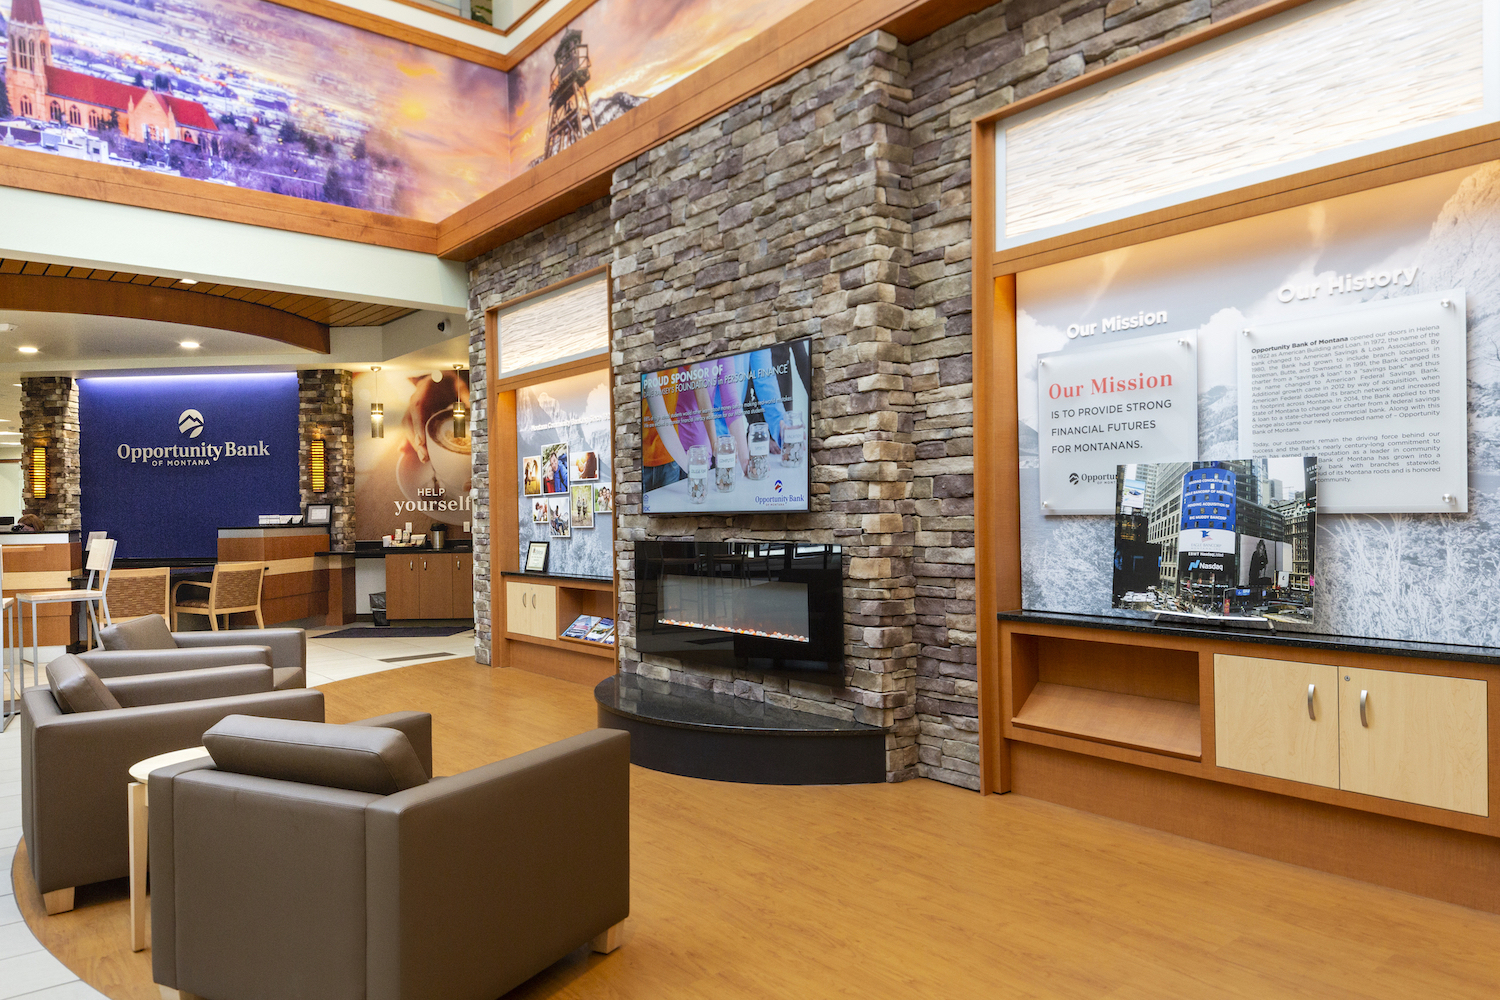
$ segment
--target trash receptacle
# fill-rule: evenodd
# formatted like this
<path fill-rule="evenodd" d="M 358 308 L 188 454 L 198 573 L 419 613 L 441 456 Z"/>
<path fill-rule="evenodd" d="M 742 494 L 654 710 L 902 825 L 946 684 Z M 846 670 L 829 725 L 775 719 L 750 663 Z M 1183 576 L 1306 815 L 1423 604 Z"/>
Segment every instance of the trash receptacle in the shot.
<path fill-rule="evenodd" d="M 377 626 L 388 626 L 386 611 L 386 592 L 379 592 L 370 594 L 370 604 L 372 615 L 372 625 Z"/>

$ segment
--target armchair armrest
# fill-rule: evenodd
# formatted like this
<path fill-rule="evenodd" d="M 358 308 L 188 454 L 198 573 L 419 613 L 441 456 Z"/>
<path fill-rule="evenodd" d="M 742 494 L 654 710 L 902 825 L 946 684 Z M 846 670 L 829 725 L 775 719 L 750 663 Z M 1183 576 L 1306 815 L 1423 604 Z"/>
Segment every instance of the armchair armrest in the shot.
<path fill-rule="evenodd" d="M 403 711 L 349 723 L 347 725 L 397 729 L 407 736 L 421 763 L 428 778 L 433 777 L 432 749 L 432 717 L 430 713 L 409 711 Z"/>
<path fill-rule="evenodd" d="M 127 870 L 126 786 L 129 766 L 148 757 L 201 744 L 204 732 L 227 715 L 243 714 L 313 721 L 324 719 L 323 695 L 313 688 L 62 715 L 48 689 L 40 687 L 24 691 L 22 785 L 26 805 L 24 825 L 32 866 L 41 892 L 121 877 Z"/>
<path fill-rule="evenodd" d="M 134 675 L 101 679 L 123 708 L 174 703 L 271 692 L 273 688 L 273 668 L 264 664 L 245 664 L 170 671 L 162 673 Z"/>
<path fill-rule="evenodd" d="M 198 648 L 252 644 L 268 647 L 272 653 L 271 665 L 277 669 L 306 668 L 306 631 L 299 628 L 266 628 L 262 629 L 240 629 L 221 631 L 172 632 L 179 648 Z"/>
<path fill-rule="evenodd" d="M 626 918 L 629 911 L 629 735 L 619 730 L 596 730 L 512 758 L 385 797 L 367 807 L 368 995 L 499 996 L 572 950 Z"/>
<path fill-rule="evenodd" d="M 210 648 L 149 649 L 123 650 L 92 650 L 77 655 L 102 679 L 174 671 L 252 664 L 273 665 L 273 654 L 269 646 L 242 643 L 233 645 L 222 645 Z"/>

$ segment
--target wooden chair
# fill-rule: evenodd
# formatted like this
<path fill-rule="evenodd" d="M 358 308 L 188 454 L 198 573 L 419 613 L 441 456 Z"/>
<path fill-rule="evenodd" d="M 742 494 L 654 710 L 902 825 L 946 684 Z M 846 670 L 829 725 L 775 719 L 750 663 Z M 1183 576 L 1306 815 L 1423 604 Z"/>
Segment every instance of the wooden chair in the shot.
<path fill-rule="evenodd" d="M 180 581 L 173 590 L 172 613 L 172 629 L 177 632 L 180 612 L 208 616 L 212 630 L 218 631 L 218 615 L 226 616 L 225 628 L 229 626 L 228 616 L 240 612 L 254 612 L 258 627 L 264 627 L 260 606 L 262 583 L 265 567 L 263 562 L 222 562 L 215 565 L 211 582 L 191 581 Z M 207 593 L 200 596 L 182 596 L 183 588 L 196 588 Z"/>
<path fill-rule="evenodd" d="M 113 571 L 107 590 L 108 603 L 112 622 L 126 621 L 152 615 L 160 615 L 165 619 L 169 617 L 171 597 L 170 569 L 165 567 Z"/>

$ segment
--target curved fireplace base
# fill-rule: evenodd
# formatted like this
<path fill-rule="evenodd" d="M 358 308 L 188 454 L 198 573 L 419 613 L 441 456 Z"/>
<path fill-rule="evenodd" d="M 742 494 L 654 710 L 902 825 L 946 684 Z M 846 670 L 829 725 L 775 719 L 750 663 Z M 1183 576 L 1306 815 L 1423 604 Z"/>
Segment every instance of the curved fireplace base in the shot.
<path fill-rule="evenodd" d="M 678 685 L 639 679 L 632 675 L 619 675 L 601 681 L 595 688 L 599 727 L 622 729 L 631 734 L 631 761 L 650 769 L 692 777 L 760 784 L 840 784 L 884 782 L 886 728 L 755 702 Z"/>

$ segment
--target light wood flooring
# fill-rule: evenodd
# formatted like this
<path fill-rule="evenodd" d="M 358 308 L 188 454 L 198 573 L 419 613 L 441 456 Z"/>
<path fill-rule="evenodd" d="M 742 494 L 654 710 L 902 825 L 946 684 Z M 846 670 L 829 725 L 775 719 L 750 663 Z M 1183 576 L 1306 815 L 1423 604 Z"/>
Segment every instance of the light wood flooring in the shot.
<path fill-rule="evenodd" d="M 580 951 L 511 993 L 509 998 L 725 998 L 1066 998 L 1154 1000 L 1165 998 L 1486 998 L 1500 997 L 1500 917 L 1189 841 L 1013 795 L 986 798 L 927 780 L 873 786 L 777 787 L 716 783 L 633 768 L 632 773 L 632 911 L 620 950 L 606 957 Z M 408 707 L 433 711 L 437 773 L 455 773 L 595 726 L 590 688 L 528 673 L 445 660 L 326 685 L 329 721 L 348 721 Z M 17 902 L 45 945 L 84 980 L 117 1000 L 154 1000 L 148 953 L 129 953 L 123 884 L 80 890 L 76 912 L 46 918 L 23 867 L 17 869 Z"/>

